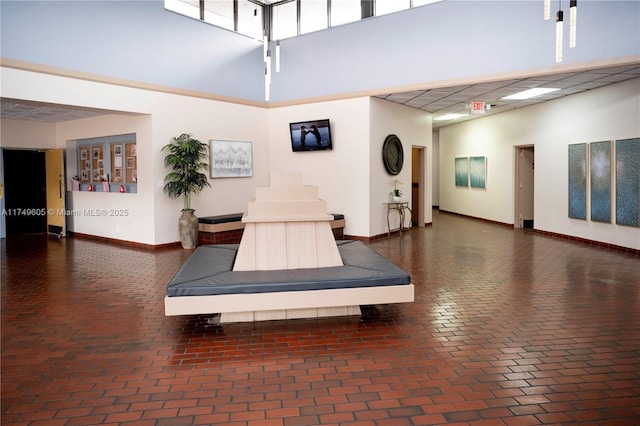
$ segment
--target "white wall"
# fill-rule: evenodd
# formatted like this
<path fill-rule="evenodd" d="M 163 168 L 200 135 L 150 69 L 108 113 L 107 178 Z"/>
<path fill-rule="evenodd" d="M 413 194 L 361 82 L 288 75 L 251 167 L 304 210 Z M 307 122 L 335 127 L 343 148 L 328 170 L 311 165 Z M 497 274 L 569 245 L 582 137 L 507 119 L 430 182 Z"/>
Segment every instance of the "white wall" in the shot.
<path fill-rule="evenodd" d="M 177 136 L 181 133 L 192 133 L 198 140 L 205 141 L 212 139 L 252 142 L 253 177 L 247 178 L 224 178 L 210 179 L 211 188 L 207 188 L 201 193 L 192 198 L 192 206 L 199 217 L 244 212 L 248 202 L 254 199 L 255 188 L 267 186 L 269 181 L 269 128 L 268 115 L 265 109 L 209 100 L 162 94 L 154 94 L 156 106 L 152 114 L 153 144 L 153 161 L 156 197 L 155 201 L 156 217 L 156 244 L 178 241 L 177 223 L 182 205 L 182 200 L 170 200 L 162 191 L 159 182 L 168 173 L 163 164 L 164 155 L 160 151 L 161 147 L 168 143 L 172 137 Z"/>
<path fill-rule="evenodd" d="M 149 179 L 152 163 L 148 153 L 152 151 L 151 130 L 151 121 L 148 115 L 112 115 L 62 122 L 57 125 L 57 146 L 63 148 L 70 148 L 67 152 L 67 188 L 72 189 L 70 177 L 79 174 L 74 142 L 68 146 L 67 142 L 82 139 L 124 134 L 135 134 L 138 152 L 136 165 L 139 177 L 136 193 L 131 193 L 72 191 L 68 193 L 67 208 L 76 213 L 67 219 L 68 230 L 72 232 L 137 242 L 152 244 L 154 232 L 155 216 L 152 208 L 154 200 L 153 181 Z M 88 212 L 107 211 L 106 215 L 94 215 Z"/>
<path fill-rule="evenodd" d="M 425 184 L 425 198 L 420 208 L 424 213 L 424 223 L 432 223 L 432 161 L 433 157 L 432 144 L 432 122 L 430 113 L 376 98 L 371 98 L 371 104 L 370 125 L 371 129 L 370 140 L 370 202 L 370 235 L 379 235 L 387 232 L 387 212 L 384 203 L 389 201 L 389 195 L 393 187 L 393 181 L 397 178 L 402 184 L 400 188 L 403 193 L 403 200 L 411 201 L 412 172 L 412 147 L 422 147 L 426 151 L 424 157 L 425 163 L 423 180 Z M 404 157 L 403 168 L 397 176 L 391 176 L 386 172 L 382 159 L 382 148 L 385 138 L 391 134 L 397 135 L 403 145 Z"/>
<path fill-rule="evenodd" d="M 433 156 L 433 160 L 432 164 L 433 170 L 433 181 L 432 188 L 433 192 L 432 203 L 433 206 L 439 206 L 440 200 L 439 191 L 440 187 L 440 136 L 439 131 L 435 130 L 432 134 Z"/>
<path fill-rule="evenodd" d="M 359 98 L 269 109 L 260 108 L 66 78 L 12 69 L 2 69 L 3 95 L 14 98 L 118 110 L 134 113 L 67 122 L 56 125 L 3 120 L 2 147 L 38 148 L 63 147 L 71 140 L 125 133 L 137 133 L 139 147 L 139 185 L 137 194 L 74 193 L 71 197 L 74 209 L 125 208 L 132 210 L 129 220 L 77 218 L 70 226 L 74 231 L 154 245 L 178 241 L 177 223 L 181 207 L 181 200 L 171 200 L 162 192 L 161 183 L 166 173 L 160 148 L 174 136 L 187 131 L 203 141 L 212 138 L 253 141 L 254 174 L 252 178 L 211 179 L 212 187 L 194 198 L 193 205 L 200 217 L 246 210 L 246 203 L 253 199 L 256 187 L 268 185 L 269 172 L 302 172 L 306 184 L 318 186 L 330 212 L 346 214 L 347 223 L 346 234 L 366 237 L 386 233 L 386 217 L 382 203 L 386 200 L 392 179 L 382 168 L 381 145 L 389 133 L 397 133 L 408 156 L 412 146 L 426 146 L 426 185 L 431 186 L 432 134 L 429 114 L 375 98 Z M 514 111 L 442 128 L 440 132 L 440 155 L 441 161 L 440 207 L 445 210 L 511 224 L 514 219 L 514 146 L 535 145 L 536 158 L 535 228 L 542 230 L 638 249 L 640 238 L 639 229 L 568 219 L 567 214 L 567 144 L 636 137 L 640 134 L 640 78 L 630 81 Z M 325 152 L 292 153 L 288 129 L 289 122 L 319 119 L 331 119 L 334 150 Z M 484 154 L 488 159 L 487 190 L 456 188 L 453 182 L 453 158 Z M 404 182 L 410 182 L 410 160 L 398 177 Z M 431 214 L 432 193 L 427 190 L 424 213 Z"/>
<path fill-rule="evenodd" d="M 132 113 L 128 115 L 119 114 L 56 124 L 54 135 L 49 129 L 26 139 L 20 137 L 19 129 L 30 124 L 23 122 L 11 123 L 17 131 L 2 133 L 2 146 L 39 147 L 66 147 L 68 141 L 73 140 L 127 133 L 136 133 L 138 146 L 138 192 L 134 194 L 73 192 L 69 200 L 76 211 L 88 209 L 129 209 L 129 218 L 109 218 L 73 217 L 69 228 L 76 232 L 102 236 L 153 245 L 179 241 L 177 224 L 182 206 L 182 200 L 171 200 L 163 193 L 162 182 L 166 174 L 161 149 L 173 137 L 183 133 L 191 133 L 201 141 L 216 139 L 249 141 L 253 143 L 253 178 L 211 179 L 212 188 L 207 188 L 191 201 L 199 217 L 242 211 L 253 197 L 256 186 L 265 186 L 268 182 L 268 115 L 265 109 L 204 99 L 131 88 L 18 70 L 3 68 L 1 76 L 3 95 L 12 98 L 107 109 Z"/>
<path fill-rule="evenodd" d="M 332 101 L 269 109 L 269 170 L 276 173 L 301 173 L 305 184 L 319 187 L 320 198 L 326 201 L 328 212 L 345 215 L 346 226 L 344 231 L 346 235 L 361 236 L 369 236 L 369 146 L 369 98 L 356 98 L 348 100 Z M 333 150 L 328 151 L 292 152 L 288 123 L 315 120 L 318 119 L 330 119 Z"/>
<path fill-rule="evenodd" d="M 479 119 L 466 122 L 459 125 L 440 128 L 440 170 L 439 205 L 441 210 L 468 215 L 504 223 L 513 223 L 513 207 L 514 203 L 513 182 L 514 169 L 513 152 L 514 138 L 521 137 L 517 123 L 512 118 L 501 127 L 499 121 L 487 119 Z M 470 156 L 485 156 L 487 160 L 487 171 L 486 188 L 455 187 L 454 179 L 454 158 Z M 501 114 L 503 118 L 507 114 Z"/>
<path fill-rule="evenodd" d="M 12 120 L 3 119 L 0 123 L 0 130 L 2 138 L 2 148 L 27 149 L 38 149 L 55 148 L 56 144 L 55 123 L 37 122 L 32 121 Z"/>
<path fill-rule="evenodd" d="M 441 172 L 440 209 L 510 224 L 514 224 L 514 146 L 535 145 L 535 166 L 534 227 L 537 229 L 636 249 L 640 248 L 640 229 L 568 218 L 568 164 L 567 153 L 569 144 L 640 137 L 640 78 L 521 109 L 442 128 L 440 132 Z M 454 186 L 454 157 L 486 154 L 488 161 L 487 190 L 461 188 Z"/>
<path fill-rule="evenodd" d="M 324 102 L 271 109 L 269 115 L 270 130 L 269 169 L 275 172 L 303 174 L 305 184 L 319 187 L 320 197 L 326 201 L 329 212 L 344 214 L 346 219 L 345 234 L 350 236 L 369 237 L 387 233 L 385 201 L 388 203 L 393 179 L 385 170 L 382 160 L 382 145 L 387 135 L 396 134 L 403 143 L 405 158 L 403 170 L 397 177 L 404 184 L 403 189 L 406 199 L 410 199 L 411 189 L 411 146 L 425 147 L 427 151 L 425 173 L 429 174 L 424 178 L 427 186 L 431 186 L 430 165 L 431 119 L 430 114 L 376 98 L 363 97 L 346 100 Z M 333 147 L 333 151 L 309 152 L 292 152 L 288 125 L 292 122 L 307 121 L 325 118 L 330 118 Z M 427 189 L 425 203 L 425 222 L 431 222 L 431 191 Z"/>
<path fill-rule="evenodd" d="M 366 97 L 278 108 L 266 109 L 184 96 L 163 93 L 11 69 L 1 74 L 6 97 L 124 111 L 128 114 L 116 114 L 61 123 L 46 133 L 46 138 L 28 138 L 29 142 L 20 142 L 26 147 L 42 146 L 44 139 L 48 147 L 66 147 L 69 141 L 135 132 L 138 146 L 138 186 L 136 194 L 73 192 L 69 198 L 71 208 L 79 213 L 89 209 L 126 210 L 128 217 L 103 217 L 75 216 L 70 218 L 69 229 L 75 232 L 155 245 L 178 241 L 177 222 L 182 204 L 180 200 L 170 200 L 162 191 L 162 181 L 166 175 L 161 148 L 174 136 L 186 132 L 203 141 L 213 139 L 253 141 L 253 178 L 211 179 L 212 186 L 194 198 L 193 205 L 199 217 L 245 211 L 247 203 L 254 198 L 255 188 L 268 185 L 270 171 L 303 173 L 305 184 L 318 186 L 329 212 L 344 214 L 347 221 L 346 234 L 365 237 L 386 233 L 386 224 L 382 203 L 388 200 L 391 178 L 384 171 L 381 158 L 381 146 L 387 134 L 396 133 L 403 142 L 406 156 L 410 156 L 412 146 L 429 147 L 431 127 L 429 114 L 385 101 Z M 334 149 L 330 151 L 293 153 L 290 145 L 289 122 L 330 118 Z M 407 157 L 400 179 L 406 184 L 405 193 L 410 194 L 411 160 Z M 431 191 L 427 191 L 425 205 L 426 221 L 430 222 Z M 3 144 L 19 143 L 18 131 L 9 137 L 3 137 Z M 13 127 L 28 126 L 24 123 L 14 122 Z M 429 151 L 426 156 L 429 164 L 432 156 Z M 71 165 L 76 164 L 71 153 Z M 430 177 L 425 179 L 430 186 Z"/>

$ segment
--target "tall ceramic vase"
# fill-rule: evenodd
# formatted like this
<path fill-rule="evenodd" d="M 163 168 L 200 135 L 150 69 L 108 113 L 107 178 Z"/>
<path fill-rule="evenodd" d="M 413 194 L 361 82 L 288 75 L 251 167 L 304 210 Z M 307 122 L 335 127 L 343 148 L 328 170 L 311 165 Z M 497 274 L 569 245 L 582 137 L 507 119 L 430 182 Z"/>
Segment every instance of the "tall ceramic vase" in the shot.
<path fill-rule="evenodd" d="M 192 249 L 196 248 L 198 240 L 198 219 L 195 214 L 193 209 L 183 209 L 182 214 L 179 220 L 179 231 L 181 244 L 184 249 Z"/>

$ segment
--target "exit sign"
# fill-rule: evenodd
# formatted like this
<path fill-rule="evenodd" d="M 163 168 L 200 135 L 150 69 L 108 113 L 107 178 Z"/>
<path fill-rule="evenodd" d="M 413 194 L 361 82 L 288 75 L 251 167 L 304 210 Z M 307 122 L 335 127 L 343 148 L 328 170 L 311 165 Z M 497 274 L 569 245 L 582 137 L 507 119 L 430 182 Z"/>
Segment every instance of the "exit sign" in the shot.
<path fill-rule="evenodd" d="M 483 114 L 486 112 L 485 107 L 485 102 L 479 101 L 474 101 L 471 103 L 470 110 L 471 114 Z"/>

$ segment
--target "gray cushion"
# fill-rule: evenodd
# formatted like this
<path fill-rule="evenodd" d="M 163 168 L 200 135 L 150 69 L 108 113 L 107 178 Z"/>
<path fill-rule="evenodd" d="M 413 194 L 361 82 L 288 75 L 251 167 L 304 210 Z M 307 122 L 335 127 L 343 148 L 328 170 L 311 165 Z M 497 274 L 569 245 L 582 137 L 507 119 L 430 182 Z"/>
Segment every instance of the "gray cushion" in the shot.
<path fill-rule="evenodd" d="M 234 259 L 239 245 L 211 245 L 198 247 L 167 285 L 167 296 L 187 296 L 273 292 L 383 286 L 411 284 L 410 276 L 381 255 L 359 241 L 338 241 L 338 249 L 345 266 L 267 271 L 232 271 Z"/>
<path fill-rule="evenodd" d="M 229 214 L 214 216 L 202 217 L 198 219 L 198 223 L 209 224 L 217 224 L 233 222 L 241 222 L 243 215 L 243 213 L 232 213 L 234 214 Z M 332 214 L 335 220 L 339 220 L 344 219 L 344 214 Z"/>

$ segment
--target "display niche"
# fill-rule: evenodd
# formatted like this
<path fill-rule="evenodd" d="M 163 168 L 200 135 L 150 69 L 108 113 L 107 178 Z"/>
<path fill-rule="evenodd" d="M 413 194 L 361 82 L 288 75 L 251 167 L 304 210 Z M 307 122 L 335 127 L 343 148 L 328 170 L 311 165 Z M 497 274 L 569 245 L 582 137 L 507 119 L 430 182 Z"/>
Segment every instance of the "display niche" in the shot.
<path fill-rule="evenodd" d="M 127 193 L 136 193 L 138 177 L 137 170 L 137 147 L 135 134 L 128 134 L 76 140 L 77 169 L 78 173 L 73 179 L 73 189 L 81 191 Z"/>

